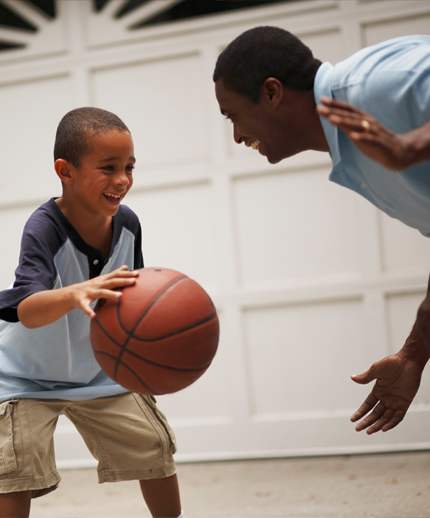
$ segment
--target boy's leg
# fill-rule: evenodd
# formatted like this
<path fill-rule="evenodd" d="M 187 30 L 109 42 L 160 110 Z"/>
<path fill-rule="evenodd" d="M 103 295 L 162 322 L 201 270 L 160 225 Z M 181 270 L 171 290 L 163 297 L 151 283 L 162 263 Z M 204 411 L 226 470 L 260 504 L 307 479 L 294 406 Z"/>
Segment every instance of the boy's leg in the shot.
<path fill-rule="evenodd" d="M 169 477 L 156 479 L 140 480 L 140 485 L 143 496 L 148 507 L 151 513 L 154 518 L 178 518 L 181 513 L 181 506 L 177 474 Z"/>
<path fill-rule="evenodd" d="M 173 455 L 176 450 L 174 435 L 163 414 L 158 410 L 153 397 L 127 393 L 118 396 L 75 402 L 65 408 L 64 413 L 74 424 L 82 436 L 92 454 L 99 462 L 98 467 L 99 483 L 132 480 L 139 480 L 144 498 L 154 517 L 177 518 L 181 513 L 181 508 L 176 470 Z"/>
<path fill-rule="evenodd" d="M 60 480 L 55 464 L 54 448 L 52 439 L 58 417 L 61 412 L 61 404 L 35 399 L 22 399 L 4 402 L 0 404 L 0 447 L 1 451 L 0 472 L 0 518 L 20 518 L 29 516 L 31 499 L 49 492 L 55 489 Z"/>
<path fill-rule="evenodd" d="M 0 494 L 0 518 L 28 518 L 30 513 L 31 491 L 24 491 L 12 493 Z"/>

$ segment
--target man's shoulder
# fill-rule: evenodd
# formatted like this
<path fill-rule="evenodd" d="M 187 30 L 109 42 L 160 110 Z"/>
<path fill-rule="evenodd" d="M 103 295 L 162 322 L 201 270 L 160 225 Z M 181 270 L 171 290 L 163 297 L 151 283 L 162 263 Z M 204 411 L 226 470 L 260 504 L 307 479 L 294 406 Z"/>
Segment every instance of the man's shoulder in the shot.
<path fill-rule="evenodd" d="M 413 35 L 394 38 L 363 48 L 344 60 L 338 63 L 334 66 L 333 75 L 339 77 L 343 77 L 347 74 L 354 78 L 359 78 L 371 72 L 382 71 L 386 68 L 397 70 L 399 72 L 410 70 L 410 57 L 411 52 L 415 57 L 420 51 L 425 55 L 430 54 L 429 50 L 430 44 L 430 36 L 422 35 Z"/>

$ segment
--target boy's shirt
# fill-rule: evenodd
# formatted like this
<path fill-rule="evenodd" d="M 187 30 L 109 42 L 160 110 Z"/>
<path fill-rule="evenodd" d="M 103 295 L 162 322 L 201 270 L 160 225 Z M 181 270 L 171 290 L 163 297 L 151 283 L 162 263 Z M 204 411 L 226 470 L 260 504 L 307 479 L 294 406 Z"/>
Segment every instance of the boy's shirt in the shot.
<path fill-rule="evenodd" d="M 143 268 L 143 259 L 141 249 L 141 230 L 138 218 L 128 207 L 121 205 L 113 221 L 113 233 L 111 250 L 108 258 L 104 261 L 99 251 L 86 244 L 64 216 L 55 201 L 51 199 L 35 211 L 28 220 L 23 232 L 19 264 L 15 273 L 15 281 L 12 288 L 0 292 L 0 365 L 0 402 L 16 398 L 41 398 L 75 400 L 90 399 L 128 392 L 112 380 L 102 371 L 94 357 L 89 338 L 90 318 L 79 309 L 75 309 L 52 324 L 34 329 L 27 329 L 18 320 L 16 307 L 23 299 L 36 292 L 58 288 L 81 282 L 100 274 L 108 273 L 125 264 L 132 270 Z"/>

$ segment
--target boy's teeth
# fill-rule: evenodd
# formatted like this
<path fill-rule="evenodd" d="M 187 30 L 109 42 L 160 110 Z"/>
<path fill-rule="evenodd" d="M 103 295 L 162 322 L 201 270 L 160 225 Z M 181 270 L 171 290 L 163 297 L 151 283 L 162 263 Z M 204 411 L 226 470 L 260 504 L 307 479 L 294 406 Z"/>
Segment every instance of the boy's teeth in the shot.
<path fill-rule="evenodd" d="M 255 140 L 251 142 L 251 146 L 254 150 L 258 150 L 260 146 L 260 142 L 259 140 Z"/>
<path fill-rule="evenodd" d="M 120 195 L 114 195 L 106 193 L 104 194 L 107 196 L 115 199 L 119 199 L 120 197 Z"/>

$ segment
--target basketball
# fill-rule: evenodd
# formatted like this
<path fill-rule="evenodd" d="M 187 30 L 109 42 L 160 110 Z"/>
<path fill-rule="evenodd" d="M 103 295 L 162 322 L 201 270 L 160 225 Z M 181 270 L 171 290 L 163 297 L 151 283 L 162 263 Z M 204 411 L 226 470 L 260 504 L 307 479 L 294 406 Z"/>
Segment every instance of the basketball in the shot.
<path fill-rule="evenodd" d="M 215 307 L 208 294 L 197 282 L 180 272 L 165 268 L 142 268 L 134 285 L 122 289 L 122 297 L 116 300 L 99 299 L 95 309 L 96 316 L 91 320 L 90 338 L 96 359 L 106 374 L 123 387 L 133 392 L 156 395 L 173 393 L 183 389 L 195 382 L 209 367 L 217 350 L 219 338 L 219 322 Z"/>

